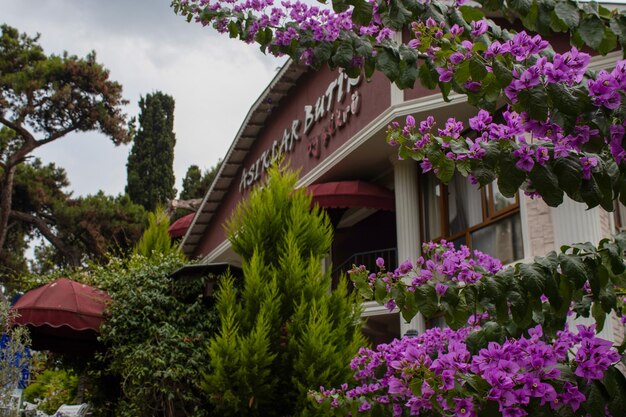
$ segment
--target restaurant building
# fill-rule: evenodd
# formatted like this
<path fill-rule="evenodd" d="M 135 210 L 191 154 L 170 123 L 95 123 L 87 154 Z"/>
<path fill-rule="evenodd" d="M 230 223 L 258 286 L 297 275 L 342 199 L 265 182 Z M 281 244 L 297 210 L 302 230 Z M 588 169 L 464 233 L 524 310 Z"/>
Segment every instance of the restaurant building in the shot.
<path fill-rule="evenodd" d="M 368 81 L 362 77 L 352 79 L 342 72 L 323 69 L 315 71 L 290 61 L 282 68 L 250 109 L 224 159 L 218 174 L 184 236 L 181 245 L 189 259 L 200 259 L 202 263 L 241 263 L 227 241 L 223 226 L 234 208 L 264 177 L 269 166 L 282 154 L 293 168 L 300 169 L 299 187 L 308 187 L 318 203 L 328 211 L 335 230 L 329 266 L 333 271 L 350 269 L 352 264 L 364 264 L 372 267 L 376 257 L 384 257 L 388 265 L 418 257 L 422 242 L 442 238 L 480 250 L 501 259 L 503 263 L 530 260 L 568 243 L 589 241 L 595 243 L 617 230 L 614 215 L 597 208 L 587 211 L 585 206 L 567 199 L 559 208 L 550 208 L 540 200 L 533 200 L 521 194 L 511 199 L 500 194 L 495 183 L 480 190 L 458 175 L 447 185 L 440 184 L 431 173 L 422 174 L 414 160 L 399 160 L 395 149 L 386 144 L 385 137 L 387 126 L 394 120 L 401 122 L 410 114 L 418 121 L 429 115 L 442 122 L 451 116 L 465 121 L 477 112 L 462 95 L 451 94 L 447 103 L 437 92 L 419 86 L 402 92 L 378 72 Z M 434 323 L 427 323 L 419 317 L 409 324 L 375 303 L 367 303 L 364 314 L 368 319 L 363 331 L 375 341 L 387 340 L 414 328 L 419 331 Z M 615 54 L 592 58 L 592 69 L 610 68 L 618 58 Z M 621 336 L 621 326 L 609 319 L 602 333 L 607 337 Z"/>

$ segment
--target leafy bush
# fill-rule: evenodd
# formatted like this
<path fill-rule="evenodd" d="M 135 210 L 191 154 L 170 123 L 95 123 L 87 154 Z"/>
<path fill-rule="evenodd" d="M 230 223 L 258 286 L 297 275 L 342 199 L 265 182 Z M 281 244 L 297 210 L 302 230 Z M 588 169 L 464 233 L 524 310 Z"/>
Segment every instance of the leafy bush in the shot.
<path fill-rule="evenodd" d="M 33 403 L 38 404 L 38 409 L 48 414 L 52 414 L 63 404 L 72 404 L 77 403 L 78 384 L 79 380 L 77 376 L 72 371 L 62 370 L 54 370 L 48 369 L 37 375 L 36 380 L 26 388 L 23 393 L 24 400 Z"/>
<path fill-rule="evenodd" d="M 215 315 L 210 305 L 203 298 L 203 291 L 208 278 L 171 280 L 168 275 L 183 265 L 183 258 L 174 252 L 164 256 L 155 252 L 150 259 L 137 255 L 125 260 L 113 260 L 106 266 L 94 270 L 92 275 L 112 296 L 113 301 L 107 312 L 107 318 L 101 329 L 101 336 L 108 349 L 101 358 L 107 366 L 99 375 L 115 375 L 120 383 L 119 399 L 113 400 L 118 404 L 103 404 L 98 412 L 103 413 L 108 406 L 115 407 L 115 416 L 207 416 L 204 404 L 206 400 L 200 388 L 200 370 L 207 369 L 208 363 L 205 346 L 207 337 L 213 333 L 215 328 Z"/>

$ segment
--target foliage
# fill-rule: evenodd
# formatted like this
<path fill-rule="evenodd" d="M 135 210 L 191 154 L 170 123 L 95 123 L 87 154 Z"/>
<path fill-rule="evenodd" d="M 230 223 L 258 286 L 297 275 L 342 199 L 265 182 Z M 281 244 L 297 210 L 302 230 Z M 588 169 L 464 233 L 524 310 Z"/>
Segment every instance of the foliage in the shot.
<path fill-rule="evenodd" d="M 18 165 L 15 171 L 12 199 L 12 213 L 9 223 L 9 239 L 6 246 L 11 251 L 5 251 L 1 256 L 21 261 L 24 267 L 4 272 L 4 277 L 14 279 L 25 272 L 24 252 L 28 242 L 34 238 L 44 237 L 48 243 L 37 251 L 34 267 L 34 272 L 42 273 L 51 268 L 71 265 L 76 266 L 88 260 L 104 261 L 108 255 L 123 255 L 129 251 L 141 235 L 145 214 L 142 207 L 132 203 L 127 196 L 108 196 L 101 192 L 96 194 L 82 197 L 73 197 L 66 189 L 69 184 L 65 171 L 54 164 L 45 165 L 36 157 L 31 161 Z"/>
<path fill-rule="evenodd" d="M 626 266 L 623 255 L 626 248 L 626 235 L 620 233 L 613 241 L 605 239 L 596 247 L 588 243 L 562 247 L 559 254 L 553 251 L 542 257 L 536 257 L 534 262 L 517 264 L 504 269 L 499 261 L 477 251 L 471 252 L 465 247 L 456 251 L 451 243 L 425 244 L 423 256 L 413 265 L 408 261 L 394 271 L 382 271 L 372 274 L 361 267 L 353 270 L 351 276 L 359 292 L 367 299 L 374 299 L 380 303 L 399 308 L 405 320 L 409 321 L 419 312 L 428 318 L 443 314 L 448 325 L 456 329 L 466 325 L 470 315 L 480 317 L 485 313 L 490 319 L 489 333 L 501 337 L 517 337 L 537 325 L 542 325 L 544 333 L 552 337 L 562 329 L 572 312 L 584 317 L 594 316 L 599 331 L 603 326 L 608 313 L 615 312 L 619 317 L 626 313 L 618 300 L 626 296 Z M 479 346 L 478 340 L 486 337 L 484 331 L 476 333 L 468 343 L 474 347 Z"/>
<path fill-rule="evenodd" d="M 167 201 L 176 195 L 174 174 L 173 170 L 174 150 L 176 139 L 173 131 L 174 121 L 174 99 L 170 96 L 158 91 L 140 99 L 139 128 L 133 140 L 133 145 L 127 161 L 127 183 L 126 190 L 132 201 L 143 206 L 147 210 L 152 211 L 159 205 L 165 205 Z"/>
<path fill-rule="evenodd" d="M 122 87 L 117 83 L 110 80 L 108 71 L 98 63 L 94 52 L 82 59 L 65 53 L 61 56 L 46 55 L 38 42 L 38 37 L 30 37 L 7 25 L 2 25 L 0 40 L 0 139 L 0 253 L 6 250 L 6 242 L 9 231 L 9 221 L 27 223 L 29 228 L 34 227 L 61 252 L 68 250 L 68 245 L 56 237 L 44 217 L 35 216 L 21 211 L 12 204 L 14 184 L 18 169 L 31 155 L 34 150 L 71 133 L 97 130 L 109 137 L 116 144 L 126 143 L 130 138 L 126 126 L 125 116 L 120 109 L 126 103 L 121 96 Z M 20 235 L 12 237 L 19 242 Z M 74 257 L 73 262 L 79 261 Z"/>
<path fill-rule="evenodd" d="M 188 169 L 182 184 L 183 189 L 180 194 L 180 199 L 183 200 L 196 199 L 203 198 L 207 193 L 221 166 L 222 161 L 220 159 L 214 166 L 203 172 L 201 170 L 197 165 L 191 165 Z"/>
<path fill-rule="evenodd" d="M 344 281 L 332 293 L 330 274 L 321 270 L 321 260 L 328 252 L 332 236 L 329 220 L 318 207 L 310 211 L 311 199 L 304 190 L 294 190 L 297 174 L 271 168 L 266 186 L 254 190 L 247 201 L 239 205 L 228 224 L 229 239 L 237 253 L 242 256 L 244 277 L 242 289 L 236 289 L 233 277 L 223 277 L 217 297 L 216 308 L 221 323 L 219 333 L 211 338 L 209 345 L 210 370 L 206 374 L 205 387 L 217 414 L 227 416 L 267 416 L 308 415 L 314 411 L 307 408 L 306 392 L 320 384 L 338 384 L 349 376 L 348 360 L 364 342 L 360 332 L 359 314 L 354 296 L 349 296 Z"/>
<path fill-rule="evenodd" d="M 148 220 L 149 224 L 135 248 L 135 253 L 149 259 L 155 256 L 162 256 L 170 254 L 178 254 L 182 256 L 177 244 L 171 240 L 168 230 L 170 225 L 169 219 L 165 211 L 161 208 L 157 208 L 154 212 L 148 214 Z"/>
<path fill-rule="evenodd" d="M 21 326 L 16 327 L 12 327 L 15 316 L 14 312 L 10 310 L 10 304 L 2 297 L 0 300 L 0 361 L 0 407 L 8 407 L 11 400 L 11 394 L 18 386 L 24 378 L 24 373 L 28 374 L 28 365 L 30 353 L 27 347 L 30 341 L 27 329 Z"/>
<path fill-rule="evenodd" d="M 108 265 L 96 267 L 91 271 L 92 278 L 112 296 L 113 301 L 108 311 L 108 316 L 101 328 L 102 339 L 108 348 L 102 359 L 108 367 L 101 374 L 117 376 L 121 384 L 121 391 L 116 407 L 115 416 L 172 416 L 178 413 L 190 416 L 206 416 L 205 398 L 200 389 L 199 369 L 206 369 L 208 360 L 204 348 L 207 335 L 212 334 L 216 326 L 212 307 L 203 298 L 204 287 L 209 277 L 173 280 L 168 276 L 183 265 L 183 259 L 176 253 L 162 254 L 154 253 L 150 259 L 135 254 L 126 260 L 114 259 Z"/>
<path fill-rule="evenodd" d="M 407 321 L 419 312 L 428 318 L 443 314 L 447 324 L 459 332 L 448 332 L 442 339 L 436 330 L 427 332 L 417 343 L 425 343 L 434 337 L 443 349 L 432 345 L 424 355 L 433 358 L 423 362 L 407 339 L 378 347 L 379 351 L 391 354 L 382 362 L 370 351 L 353 360 L 376 367 L 390 374 L 383 381 L 383 390 L 361 391 L 355 395 L 348 394 L 347 389 L 324 391 L 316 396 L 321 405 L 337 415 L 345 415 L 346 408 L 366 412 L 391 406 L 378 404 L 380 396 L 390 395 L 391 403 L 432 410 L 433 415 L 445 415 L 453 410 L 457 399 L 468 399 L 464 406 L 469 417 L 477 414 L 515 416 L 536 415 L 546 402 L 557 400 L 550 408 L 566 414 L 604 416 L 604 404 L 608 404 L 613 416 L 623 415 L 626 409 L 622 396 L 626 387 L 626 378 L 615 366 L 621 355 L 610 349 L 612 342 L 595 338 L 596 325 L 588 329 L 580 327 L 578 336 L 568 332 L 566 322 L 575 316 L 594 317 L 599 332 L 610 312 L 624 318 L 626 264 L 624 260 L 626 237 L 621 233 L 612 241 L 605 239 L 596 247 L 588 243 L 562 246 L 560 255 L 553 251 L 529 263 L 503 268 L 499 261 L 477 251 L 471 252 L 464 246 L 458 251 L 448 242 L 424 244 L 424 255 L 413 265 L 407 261 L 394 271 L 386 271 L 381 258 L 377 263 L 381 270 L 371 274 L 363 267 L 353 268 L 352 277 L 361 294 L 393 309 L 397 306 Z M 522 395 L 532 377 L 542 388 L 529 397 L 542 397 L 541 404 Z M 418 388 L 420 376 L 426 377 L 429 390 L 443 384 L 445 392 L 424 396 L 425 387 Z M 357 369 L 355 375 L 362 384 L 375 384 L 379 374 L 365 374 Z M 387 379 L 398 370 L 403 376 L 401 384 L 408 384 L 403 391 Z M 516 363 L 511 367 L 492 368 L 480 365 L 481 361 L 497 365 L 500 360 Z M 544 361 L 525 365 L 523 360 L 542 352 Z M 415 368 L 409 371 L 391 361 L 407 359 L 407 365 Z M 540 347 L 550 343 L 560 348 L 552 353 Z M 440 364 L 450 365 L 447 384 Z M 448 404 L 443 408 L 431 404 L 431 395 L 441 404 Z M 451 357 L 458 358 L 462 363 L 449 362 Z M 618 350 L 623 355 L 626 342 Z M 498 355 L 496 351 L 508 352 L 506 356 Z M 464 375 L 448 378 L 459 371 Z M 567 410 L 560 409 L 562 404 L 568 405 Z M 439 394 L 448 401 L 440 401 Z"/>
<path fill-rule="evenodd" d="M 59 407 L 64 404 L 73 404 L 77 403 L 77 391 L 79 378 L 70 371 L 47 369 L 40 373 L 30 385 L 23 391 L 23 400 L 37 404 L 37 409 L 42 411 L 47 414 L 54 414 Z"/>

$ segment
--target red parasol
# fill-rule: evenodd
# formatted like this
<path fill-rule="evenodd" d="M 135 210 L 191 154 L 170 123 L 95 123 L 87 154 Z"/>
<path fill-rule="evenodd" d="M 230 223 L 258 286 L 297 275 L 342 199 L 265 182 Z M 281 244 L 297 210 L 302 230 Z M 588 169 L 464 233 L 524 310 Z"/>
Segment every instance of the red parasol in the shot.
<path fill-rule="evenodd" d="M 12 308 L 20 315 L 15 319 L 16 324 L 29 326 L 31 333 L 34 350 L 49 350 L 76 353 L 92 351 L 98 347 L 97 337 L 105 308 L 110 300 L 110 296 L 105 292 L 90 286 L 73 281 L 66 278 L 60 278 L 55 281 L 27 292 L 16 301 Z"/>
<path fill-rule="evenodd" d="M 171 238 L 174 239 L 184 236 L 192 222 L 195 215 L 195 213 L 191 213 L 178 219 L 172 223 L 169 227 L 168 231 Z"/>

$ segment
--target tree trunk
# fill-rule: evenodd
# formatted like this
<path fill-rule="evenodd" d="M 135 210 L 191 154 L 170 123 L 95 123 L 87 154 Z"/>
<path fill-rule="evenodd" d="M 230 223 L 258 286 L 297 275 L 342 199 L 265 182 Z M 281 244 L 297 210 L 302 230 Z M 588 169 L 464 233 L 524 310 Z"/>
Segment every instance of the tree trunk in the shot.
<path fill-rule="evenodd" d="M 2 254 L 6 241 L 8 229 L 8 224 L 12 203 L 12 196 L 14 176 L 18 165 L 7 164 L 0 185 L 0 254 Z"/>

